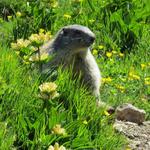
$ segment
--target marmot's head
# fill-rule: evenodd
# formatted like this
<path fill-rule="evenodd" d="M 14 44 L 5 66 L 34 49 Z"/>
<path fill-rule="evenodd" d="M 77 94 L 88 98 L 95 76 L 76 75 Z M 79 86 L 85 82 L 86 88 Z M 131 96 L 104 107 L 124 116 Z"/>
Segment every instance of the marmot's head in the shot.
<path fill-rule="evenodd" d="M 91 43 L 92 45 L 95 39 L 95 36 L 93 32 L 87 27 L 80 25 L 69 25 L 64 27 L 59 31 L 58 32 L 55 39 L 55 46 L 56 50 L 58 48 L 63 50 L 68 49 L 72 51 L 77 52 L 90 46 L 91 46 Z"/>

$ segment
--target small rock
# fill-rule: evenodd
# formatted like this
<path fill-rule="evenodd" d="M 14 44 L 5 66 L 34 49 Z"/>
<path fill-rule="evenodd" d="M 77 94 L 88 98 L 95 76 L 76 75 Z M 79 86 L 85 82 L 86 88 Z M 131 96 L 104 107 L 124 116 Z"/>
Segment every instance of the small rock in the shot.
<path fill-rule="evenodd" d="M 122 105 L 118 107 L 117 106 L 116 113 L 116 119 L 119 120 L 133 122 L 138 124 L 142 124 L 145 120 L 145 114 L 146 114 L 144 110 L 139 109 L 130 104 L 124 104 Z"/>

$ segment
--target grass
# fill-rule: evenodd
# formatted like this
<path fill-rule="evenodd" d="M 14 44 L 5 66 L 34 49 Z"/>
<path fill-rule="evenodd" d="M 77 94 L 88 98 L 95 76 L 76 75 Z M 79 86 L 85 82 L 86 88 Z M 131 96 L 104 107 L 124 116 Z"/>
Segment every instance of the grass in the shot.
<path fill-rule="evenodd" d="M 96 110 L 94 100 L 82 87 L 79 87 L 79 81 L 74 81 L 70 80 L 69 72 L 60 72 L 56 81 L 60 95 L 59 99 L 55 99 L 54 102 L 44 101 L 38 97 L 38 85 L 40 85 L 39 77 L 36 72 L 32 72 L 25 66 L 20 65 L 16 55 L 9 49 L 3 47 L 1 51 L 1 55 L 0 57 L 2 62 L 0 75 L 2 88 L 1 93 L 1 122 L 7 132 L 2 134 L 2 141 L 9 135 L 6 135 L 11 133 L 9 138 L 1 144 L 4 149 L 9 149 L 12 145 L 24 149 L 28 148 L 31 149 L 44 149 L 48 146 L 56 142 L 56 141 L 63 145 L 72 149 L 92 149 L 96 148 L 101 149 L 109 149 L 109 147 L 114 148 L 119 147 L 123 144 L 123 140 L 120 137 L 120 135 L 116 134 L 113 129 L 111 124 L 108 124 L 108 122 L 111 118 L 104 115 L 104 110 Z M 50 133 L 55 124 L 61 124 L 65 128 L 67 132 L 67 136 L 59 136 Z M 5 144 L 10 142 L 11 139 L 11 144 Z M 109 135 L 108 139 L 103 137 L 107 137 Z M 102 141 L 99 139 L 103 139 Z"/>
<path fill-rule="evenodd" d="M 71 80 L 71 70 L 64 71 L 60 68 L 57 73 L 55 72 L 45 79 L 39 73 L 37 69 L 32 69 L 31 65 L 22 61 L 22 57 L 18 57 L 14 50 L 10 47 L 10 43 L 15 41 L 19 38 L 23 38 L 27 39 L 32 33 L 36 33 L 42 28 L 49 30 L 54 34 L 63 26 L 76 23 L 86 25 L 96 34 L 96 42 L 93 47 L 93 52 L 102 74 L 103 79 L 101 89 L 101 99 L 107 103 L 116 107 L 121 104 L 128 102 L 146 111 L 146 120 L 150 119 L 150 55 L 150 39 L 148 19 L 148 8 L 143 9 L 142 15 L 135 16 L 144 6 L 145 1 L 137 8 L 139 1 L 135 1 L 130 3 L 133 7 L 125 18 L 121 17 L 120 10 L 126 10 L 125 2 L 116 4 L 116 1 L 104 1 L 105 3 L 100 2 L 96 0 L 92 1 L 85 1 L 77 2 L 66 0 L 62 0 L 58 1 L 60 6 L 55 8 L 53 2 L 49 3 L 46 1 L 37 2 L 33 1 L 28 4 L 25 0 L 18 3 L 14 0 L 13 3 L 6 0 L 0 2 L 1 11 L 5 6 L 14 18 L 7 20 L 0 18 L 0 35 L 2 35 L 0 49 L 0 137 L 0 149 L 10 150 L 11 149 L 29 149 L 33 150 L 36 149 L 41 150 L 46 149 L 57 142 L 68 149 L 78 150 L 82 149 L 113 150 L 121 150 L 126 147 L 127 142 L 123 136 L 113 130 L 114 115 L 108 116 L 105 112 L 105 108 L 100 109 L 95 106 L 95 99 L 87 92 L 85 88 L 80 85 L 79 79 Z M 57 98 L 45 100 L 39 97 L 40 92 L 39 87 L 40 84 L 49 81 L 57 83 L 57 92 L 61 95 Z M 125 35 L 129 35 L 129 28 L 134 34 L 133 38 L 137 41 L 130 47 L 127 44 L 129 39 Z M 52 132 L 57 124 L 61 124 L 60 132 L 65 130 L 66 134 L 57 134 Z M 112 9 L 113 4 L 117 9 L 117 14 L 113 14 Z M 127 50 L 123 54 L 119 51 L 126 45 Z M 141 20 L 133 22 L 126 22 L 131 16 L 133 20 Z M 118 16 L 115 23 L 113 19 L 113 15 Z M 22 16 L 15 16 L 19 10 Z M 71 16 L 66 18 L 64 14 Z M 109 15 L 113 21 L 111 23 Z M 3 18 L 4 14 L 0 14 Z M 133 23 L 135 28 L 133 29 Z"/>

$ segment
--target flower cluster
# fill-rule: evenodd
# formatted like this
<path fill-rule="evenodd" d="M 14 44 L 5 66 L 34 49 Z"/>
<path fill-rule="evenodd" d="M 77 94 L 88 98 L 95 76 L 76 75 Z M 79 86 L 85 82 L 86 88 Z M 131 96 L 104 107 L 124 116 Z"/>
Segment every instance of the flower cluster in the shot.
<path fill-rule="evenodd" d="M 105 54 L 106 57 L 111 59 L 115 57 L 114 56 L 120 57 L 124 57 L 124 54 L 120 52 L 113 50 L 111 51 L 106 51 Z M 98 55 L 100 50 L 106 50 L 106 46 L 105 48 L 104 45 L 100 45 L 96 47 L 92 50 L 93 55 L 97 56 Z"/>
<path fill-rule="evenodd" d="M 110 116 L 109 112 L 105 110 L 104 113 L 105 116 Z"/>
<path fill-rule="evenodd" d="M 56 124 L 52 129 L 52 133 L 54 134 L 61 135 L 66 135 L 66 130 L 63 128 L 62 128 L 60 124 Z"/>
<path fill-rule="evenodd" d="M 32 43 L 28 40 L 20 39 L 18 39 L 16 43 L 11 43 L 11 48 L 18 51 L 19 50 L 24 49 L 22 48 L 26 48 Z"/>
<path fill-rule="evenodd" d="M 139 76 L 132 71 L 131 72 L 130 70 L 128 79 L 131 80 L 140 80 L 140 76 Z"/>
<path fill-rule="evenodd" d="M 112 82 L 112 78 L 110 77 L 105 77 L 107 78 L 102 78 L 102 83 L 108 83 Z"/>
<path fill-rule="evenodd" d="M 119 54 L 117 51 L 113 50 L 114 51 L 106 52 L 106 56 L 109 58 L 113 57 L 112 56 L 117 54 L 117 56 L 122 57 L 124 56 L 124 54 L 119 52 Z"/>
<path fill-rule="evenodd" d="M 86 125 L 88 124 L 87 120 L 84 120 L 82 123 Z"/>
<path fill-rule="evenodd" d="M 60 147 L 58 143 L 54 143 L 56 144 L 54 146 L 50 145 L 48 148 L 48 150 L 65 150 L 67 149 L 63 146 L 61 145 Z"/>
<path fill-rule="evenodd" d="M 13 18 L 11 15 L 9 15 L 7 16 L 9 21 Z"/>
<path fill-rule="evenodd" d="M 71 15 L 68 14 L 64 14 L 63 17 L 67 19 L 71 19 Z"/>
<path fill-rule="evenodd" d="M 46 42 L 51 39 L 52 36 L 50 32 L 45 32 L 45 30 L 44 29 L 40 29 L 39 32 L 39 34 L 33 34 L 27 39 L 18 39 L 16 43 L 11 43 L 11 48 L 14 49 L 17 54 L 18 55 L 24 60 L 22 61 L 30 64 L 30 62 L 39 62 L 47 60 L 49 58 L 47 53 L 43 53 L 40 55 L 40 53 L 38 53 L 40 56 L 36 55 L 31 55 L 35 52 L 38 52 L 39 51 L 39 47 Z M 19 13 L 18 14 L 19 16 Z"/>
<path fill-rule="evenodd" d="M 99 50 L 103 50 L 104 48 L 104 46 L 102 45 L 100 45 L 98 46 L 92 50 L 92 54 L 96 56 L 98 55 L 99 51 Z"/>
<path fill-rule="evenodd" d="M 150 77 L 146 77 L 144 80 L 145 85 L 150 85 Z"/>
<path fill-rule="evenodd" d="M 44 42 L 46 42 L 51 39 L 52 36 L 50 32 L 43 33 L 46 31 L 44 29 L 40 29 L 39 32 L 39 34 L 32 34 L 29 38 L 28 40 L 20 39 L 18 39 L 16 43 L 11 43 L 11 45 L 12 49 L 17 50 L 21 50 L 19 49 L 25 48 L 29 46 L 30 46 L 34 47 L 33 46 L 37 47 L 41 46 Z"/>
<path fill-rule="evenodd" d="M 103 45 L 99 45 L 98 48 L 99 49 L 101 50 L 105 48 L 104 47 Z"/>
<path fill-rule="evenodd" d="M 15 13 L 16 18 L 20 18 L 22 15 L 22 13 L 18 11 L 17 13 L 16 11 L 16 15 Z M 14 17 L 15 16 L 9 15 L 7 17 L 9 21 L 12 21 Z"/>
<path fill-rule="evenodd" d="M 56 1 L 52 1 L 50 4 L 51 7 L 53 8 L 57 8 L 59 5 L 60 4 Z"/>
<path fill-rule="evenodd" d="M 17 17 L 21 17 L 22 16 L 21 12 L 17 12 L 16 15 Z"/>
<path fill-rule="evenodd" d="M 110 52 L 106 52 L 106 56 L 109 58 L 113 56 L 111 55 L 114 53 Z"/>
<path fill-rule="evenodd" d="M 43 99 L 53 99 L 59 96 L 59 93 L 55 90 L 57 89 L 57 85 L 53 82 L 46 82 L 44 83 L 39 86 L 40 92 L 40 97 Z"/>
<path fill-rule="evenodd" d="M 149 61 L 148 63 L 143 63 L 139 64 L 141 65 L 141 69 L 144 70 L 150 66 L 150 65 Z"/>
<path fill-rule="evenodd" d="M 92 54 L 93 52 L 93 55 L 97 56 L 98 54 L 98 50 L 94 49 L 93 48 Z"/>
<path fill-rule="evenodd" d="M 29 38 L 29 39 L 32 44 L 32 45 L 37 47 L 42 45 L 43 43 L 48 41 L 49 39 L 50 41 L 51 35 L 50 31 L 49 33 L 48 31 L 45 35 L 44 33 L 45 32 L 41 29 L 39 33 L 40 34 L 32 34 Z"/>
<path fill-rule="evenodd" d="M 40 62 L 38 61 L 42 62 L 46 60 L 48 60 L 49 56 L 48 53 L 42 53 L 40 56 L 40 58 L 38 55 L 34 55 L 29 58 L 29 61 L 32 62 Z"/>
<path fill-rule="evenodd" d="M 125 92 L 125 87 L 121 85 L 115 85 L 117 86 L 115 87 L 123 93 Z"/>

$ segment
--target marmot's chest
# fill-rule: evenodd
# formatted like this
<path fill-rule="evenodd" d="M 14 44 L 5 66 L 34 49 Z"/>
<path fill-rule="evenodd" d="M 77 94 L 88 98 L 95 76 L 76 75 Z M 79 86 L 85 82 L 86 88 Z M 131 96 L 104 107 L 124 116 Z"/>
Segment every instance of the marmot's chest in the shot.
<path fill-rule="evenodd" d="M 73 69 L 76 74 L 81 74 L 81 76 L 84 76 L 84 80 L 86 81 L 93 80 L 99 80 L 101 76 L 100 73 L 100 71 L 96 62 L 94 58 L 91 53 L 92 52 L 88 52 L 84 57 L 82 55 L 78 55 L 74 56 L 73 60 L 72 58 L 73 62 Z"/>

